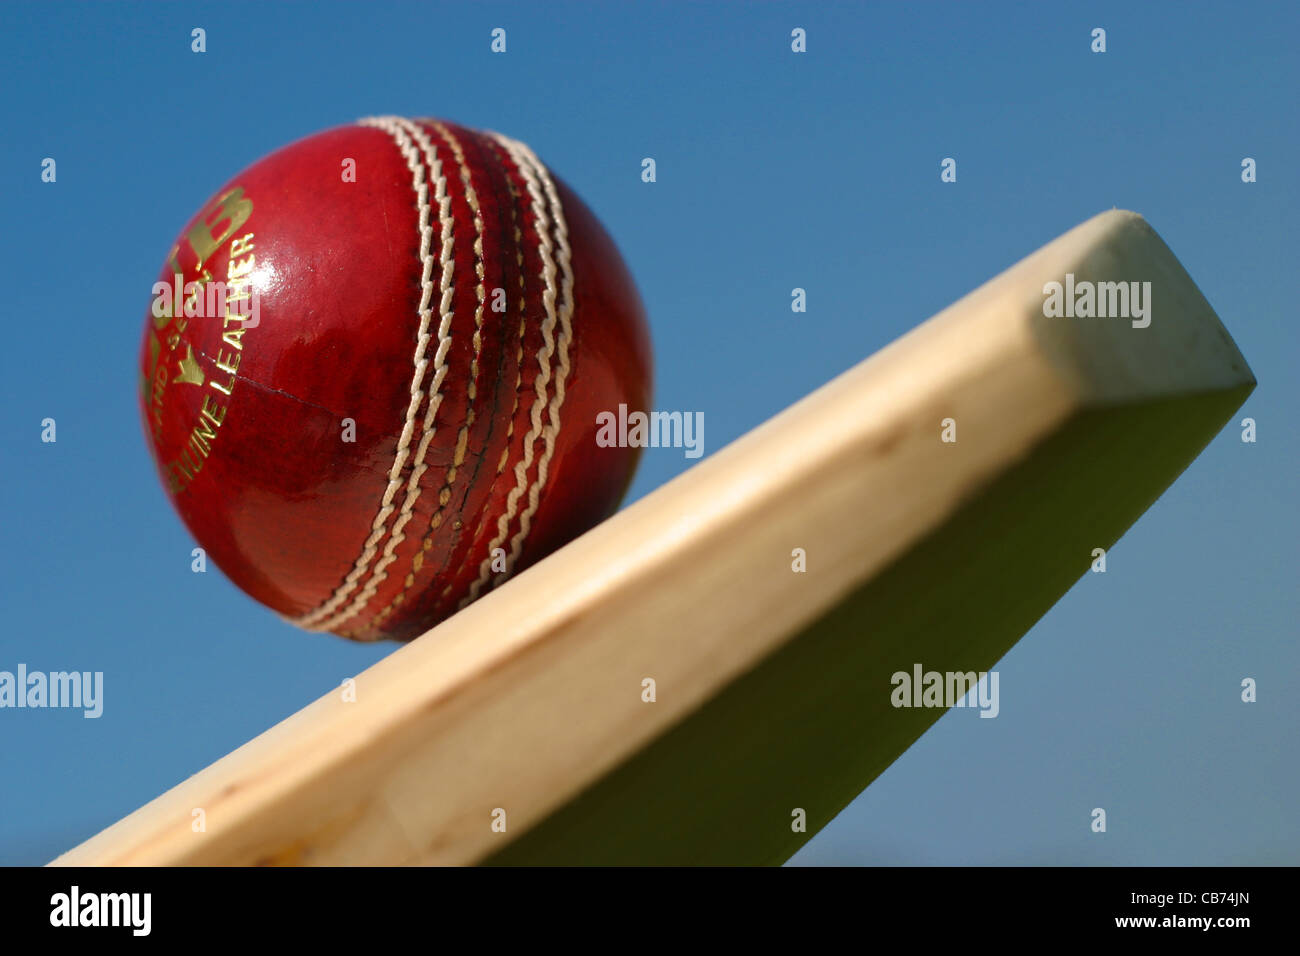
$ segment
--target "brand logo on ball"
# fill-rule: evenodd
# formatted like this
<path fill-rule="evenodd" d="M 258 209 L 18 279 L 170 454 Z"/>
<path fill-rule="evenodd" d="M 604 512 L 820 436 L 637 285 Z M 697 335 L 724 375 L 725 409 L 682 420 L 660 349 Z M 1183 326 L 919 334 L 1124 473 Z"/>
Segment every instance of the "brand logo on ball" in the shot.
<path fill-rule="evenodd" d="M 141 387 L 156 450 L 163 453 L 160 467 L 170 492 L 182 494 L 202 469 L 225 422 L 244 346 L 243 337 L 255 324 L 248 321 L 254 313 L 255 236 L 251 230 L 241 234 L 252 214 L 253 204 L 238 186 L 220 194 L 173 247 L 166 262 L 174 281 L 154 283 L 155 296 L 145 334 L 146 352 Z M 195 346 L 197 329 L 191 325 L 197 318 L 219 323 L 219 344 L 212 355 Z M 180 425 L 163 431 L 168 395 L 187 388 L 198 391 L 188 398 L 172 399 L 187 406 L 178 419 Z M 222 253 L 224 281 L 214 282 L 209 265 L 217 253 Z"/>

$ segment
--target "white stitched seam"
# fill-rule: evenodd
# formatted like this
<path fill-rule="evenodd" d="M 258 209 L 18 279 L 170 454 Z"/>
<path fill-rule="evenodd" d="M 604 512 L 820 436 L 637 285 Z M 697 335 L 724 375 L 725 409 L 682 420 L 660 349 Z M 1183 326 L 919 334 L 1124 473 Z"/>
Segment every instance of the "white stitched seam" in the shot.
<path fill-rule="evenodd" d="M 470 170 L 459 141 L 446 125 L 436 120 L 418 120 L 433 126 L 450 147 L 458 168 L 459 177 L 475 224 L 475 240 L 473 245 L 477 278 L 473 341 L 474 349 L 470 359 L 470 373 L 466 388 L 468 406 L 472 410 L 473 394 L 477 384 L 477 373 L 486 291 L 483 278 L 484 224 Z M 392 533 L 392 538 L 364 594 L 345 612 L 328 621 L 330 627 L 349 618 L 362 609 L 380 583 L 387 577 L 386 569 L 396 558 L 395 550 L 406 537 L 403 529 L 414 515 L 413 507 L 423 491 L 419 483 L 428 467 L 425 461 L 427 447 L 436 430 L 432 420 L 438 406 L 431 402 L 424 424 L 425 431 L 418 457 L 418 463 L 408 480 L 407 496 Z M 458 432 L 452 461 L 440 493 L 436 514 L 440 513 L 443 505 L 441 495 L 450 491 L 457 470 L 462 465 L 471 418 L 468 412 Z M 364 625 L 369 628 L 395 610 L 398 598 L 404 597 L 412 585 L 408 583 L 389 606 Z"/>
<path fill-rule="evenodd" d="M 382 579 L 373 576 L 362 591 L 341 614 L 333 614 L 347 599 L 373 562 L 388 519 L 394 510 L 392 501 L 401 485 L 400 477 L 408 459 L 419 407 L 425 396 L 423 385 L 428 365 L 426 353 L 431 334 L 432 267 L 436 258 L 441 260 L 438 346 L 435 354 L 431 396 L 416 461 L 399 521 L 404 525 L 418 496 L 418 474 L 423 474 L 425 453 L 433 436 L 432 422 L 442 397 L 440 388 L 447 371 L 446 358 L 450 343 L 453 292 L 452 223 L 447 184 L 436 149 L 422 129 L 399 117 L 377 117 L 360 120 L 359 124 L 383 130 L 393 137 L 410 169 L 419 212 L 421 275 L 421 295 L 418 312 L 420 321 L 410 397 L 392 468 L 372 529 L 350 573 L 328 601 L 293 622 L 308 629 L 327 630 L 357 613 L 373 594 Z M 431 252 L 432 232 L 429 220 L 428 182 L 434 181 L 441 228 L 441 248 L 438 257 Z M 396 543 L 390 539 L 383 558 L 389 560 Z M 414 497 L 409 493 L 412 487 L 417 489 Z"/>
<path fill-rule="evenodd" d="M 492 134 L 511 156 L 526 182 L 535 219 L 543 268 L 545 317 L 541 328 L 544 344 L 538 355 L 539 371 L 534 383 L 537 397 L 530 411 L 531 427 L 524 440 L 524 456 L 515 466 L 516 485 L 508 495 L 506 511 L 498 517 L 498 530 L 480 566 L 480 572 L 460 606 L 464 606 L 477 598 L 491 576 L 492 554 L 506 539 L 510 524 L 517 512 L 520 497 L 528 490 L 529 506 L 520 517 L 520 529 L 512 540 L 505 571 L 498 576 L 498 582 L 510 577 L 539 502 L 559 428 L 559 411 L 564 395 L 564 386 L 569 370 L 568 350 L 572 335 L 572 278 L 569 239 L 561 205 L 548 172 L 526 145 L 497 134 Z M 559 362 L 555 396 L 547 402 L 547 386 L 552 376 L 550 363 L 557 350 L 553 332 L 557 323 L 556 298 L 556 269 L 553 253 L 554 244 L 559 246 L 560 265 L 563 273 L 559 314 Z M 545 449 L 538 465 L 538 478 L 530 487 L 526 473 L 532 466 L 535 445 L 539 437 L 543 438 Z M 555 243 L 551 237 L 551 217 L 547 215 L 548 202 L 555 221 Z M 547 406 L 549 425 L 542 425 L 542 407 Z"/>
<path fill-rule="evenodd" d="M 569 350 L 572 339 L 573 281 L 569 237 L 561 203 L 549 172 L 527 145 L 519 143 L 519 148 L 533 165 L 545 189 L 552 211 L 558 262 L 561 272 L 561 292 L 559 308 L 558 365 L 555 376 L 555 389 L 548 408 L 549 422 L 543 433 L 545 449 L 538 464 L 538 477 L 529 491 L 529 506 L 520 519 L 520 528 L 512 542 L 511 555 L 512 561 L 517 561 L 523 542 L 530 530 L 532 518 L 538 507 L 540 494 L 547 481 L 549 467 L 560 428 L 560 410 L 565 398 L 566 381 L 570 371 Z"/>

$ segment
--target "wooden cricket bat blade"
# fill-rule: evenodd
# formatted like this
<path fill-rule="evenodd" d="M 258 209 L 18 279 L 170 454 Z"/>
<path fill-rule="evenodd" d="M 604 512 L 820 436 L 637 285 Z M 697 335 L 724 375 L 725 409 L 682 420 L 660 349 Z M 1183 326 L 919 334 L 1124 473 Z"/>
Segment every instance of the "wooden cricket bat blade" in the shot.
<path fill-rule="evenodd" d="M 358 676 L 354 704 L 332 692 L 63 856 L 57 864 L 776 863 L 786 859 L 916 740 L 944 709 L 893 706 L 893 673 L 987 671 L 1090 566 L 1094 547 L 1108 548 L 1200 452 L 1251 392 L 1255 378 L 1208 303 L 1158 235 L 1135 213 L 1112 211 L 1093 218 L 1031 255 L 869 359 Z M 192 831 L 193 809 L 204 809 L 207 832 Z M 806 813 L 806 832 L 791 827 L 797 812 Z M 794 571 L 796 549 L 806 556 L 806 571 Z"/>

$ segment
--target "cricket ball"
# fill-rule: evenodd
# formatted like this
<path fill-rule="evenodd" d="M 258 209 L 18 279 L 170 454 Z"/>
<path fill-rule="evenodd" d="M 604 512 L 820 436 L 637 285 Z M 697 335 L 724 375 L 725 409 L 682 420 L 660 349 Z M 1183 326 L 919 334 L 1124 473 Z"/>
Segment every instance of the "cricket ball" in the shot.
<path fill-rule="evenodd" d="M 361 640 L 410 639 L 611 514 L 631 481 L 639 449 L 598 445 L 598 413 L 649 408 L 651 357 L 643 307 L 614 243 L 582 201 L 521 142 L 437 120 L 379 117 L 313 135 L 271 154 L 235 177 L 185 226 L 164 264 L 145 319 L 139 394 L 148 441 L 171 501 L 205 553 L 246 593 L 301 627 Z"/>

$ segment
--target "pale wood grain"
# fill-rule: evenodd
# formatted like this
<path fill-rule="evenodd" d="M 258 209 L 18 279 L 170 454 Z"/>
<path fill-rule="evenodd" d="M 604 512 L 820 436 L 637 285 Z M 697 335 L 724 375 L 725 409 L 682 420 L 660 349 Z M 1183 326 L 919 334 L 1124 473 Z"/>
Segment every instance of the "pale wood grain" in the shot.
<path fill-rule="evenodd" d="M 1097 216 L 1043 248 L 880 352 L 357 677 L 356 704 L 332 692 L 57 860 L 57 864 L 668 862 L 778 862 L 790 854 L 909 746 L 943 711 L 892 709 L 888 674 L 915 661 L 945 669 L 988 669 L 1089 566 L 1091 547 L 1109 547 L 1199 452 L 1250 392 L 1255 380 L 1216 316 L 1172 254 L 1139 216 L 1117 211 Z M 1071 271 L 1080 279 L 1152 281 L 1155 315 L 1146 330 L 1117 319 L 1048 319 L 1042 315 L 1042 284 Z M 790 832 L 792 808 L 808 811 L 809 833 Z M 958 442 L 940 442 L 940 420 L 957 420 Z M 791 572 L 791 550 L 807 551 L 808 573 Z M 206 811 L 207 833 L 190 830 L 195 806 Z M 494 808 L 508 812 L 506 833 L 490 829 Z M 657 681 L 657 702 L 640 699 L 646 677 Z"/>

